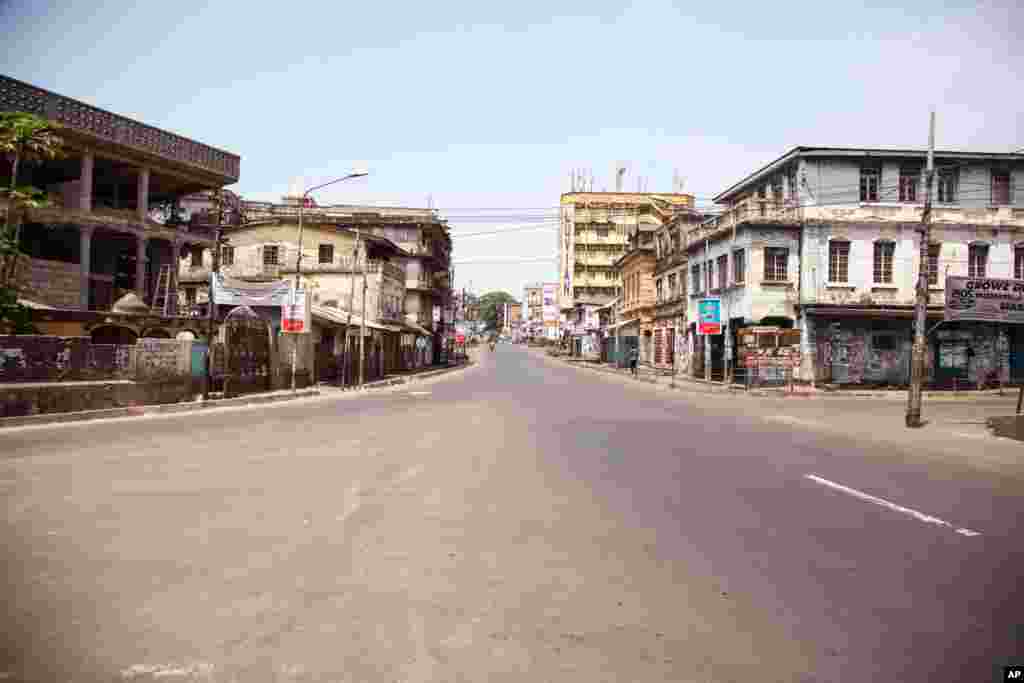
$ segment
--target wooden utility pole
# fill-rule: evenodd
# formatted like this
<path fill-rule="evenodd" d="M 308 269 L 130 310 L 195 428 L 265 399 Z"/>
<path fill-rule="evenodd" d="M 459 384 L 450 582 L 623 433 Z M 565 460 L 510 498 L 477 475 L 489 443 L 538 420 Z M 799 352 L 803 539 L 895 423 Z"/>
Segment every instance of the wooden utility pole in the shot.
<path fill-rule="evenodd" d="M 911 375 L 906 416 L 906 427 L 911 428 L 921 428 L 922 390 L 925 372 L 927 347 L 926 330 L 926 317 L 929 298 L 929 258 L 932 188 L 934 176 L 934 158 L 935 112 L 930 113 L 927 167 L 925 177 L 925 201 L 919 229 L 920 239 L 919 270 L 916 296 L 914 337 Z"/>

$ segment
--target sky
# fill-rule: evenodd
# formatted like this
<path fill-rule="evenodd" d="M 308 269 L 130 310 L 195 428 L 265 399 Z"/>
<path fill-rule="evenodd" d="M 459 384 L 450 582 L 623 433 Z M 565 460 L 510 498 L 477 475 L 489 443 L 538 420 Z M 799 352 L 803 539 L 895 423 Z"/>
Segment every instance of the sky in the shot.
<path fill-rule="evenodd" d="M 365 165 L 371 175 L 317 193 L 319 203 L 366 203 L 437 208 L 452 226 L 457 286 L 480 292 L 502 289 L 519 297 L 526 282 L 557 279 L 556 207 L 573 169 L 590 168 L 596 190 L 607 188 L 615 161 L 628 162 L 627 190 L 645 176 L 649 191 L 670 191 L 675 169 L 701 203 L 796 145 L 925 147 L 929 109 L 937 112 L 937 148 L 1008 152 L 1024 146 L 1024 40 L 1014 33 L 1024 22 L 1019 2 L 977 3 L 905 2 L 903 7 L 834 2 L 732 3 L 635 2 L 523 0 L 513 3 L 459 2 L 316 2 L 263 4 L 240 0 L 152 2 L 0 0 L 1 73 L 241 155 L 241 179 L 232 189 L 248 199 L 278 201 L 300 177 L 311 186 Z"/>

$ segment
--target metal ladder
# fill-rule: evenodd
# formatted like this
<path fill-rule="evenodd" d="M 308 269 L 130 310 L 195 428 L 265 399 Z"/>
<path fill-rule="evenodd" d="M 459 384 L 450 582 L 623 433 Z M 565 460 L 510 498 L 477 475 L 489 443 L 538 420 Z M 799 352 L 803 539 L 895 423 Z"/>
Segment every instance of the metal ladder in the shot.
<path fill-rule="evenodd" d="M 164 264 L 160 268 L 153 300 L 152 309 L 155 311 L 159 311 L 166 317 L 171 315 L 172 303 L 170 293 L 171 286 L 172 266 L 169 264 Z"/>

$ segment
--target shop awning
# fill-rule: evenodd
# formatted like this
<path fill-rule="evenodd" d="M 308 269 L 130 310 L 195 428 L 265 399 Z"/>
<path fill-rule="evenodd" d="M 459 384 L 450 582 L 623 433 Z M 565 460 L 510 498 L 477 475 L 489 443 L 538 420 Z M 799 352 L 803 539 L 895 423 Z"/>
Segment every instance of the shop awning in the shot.
<path fill-rule="evenodd" d="M 816 304 L 805 304 L 802 308 L 807 315 L 835 318 L 890 319 L 914 319 L 914 306 L 863 306 Z M 943 318 L 944 313 L 943 308 L 931 306 L 927 312 L 927 317 L 933 319 Z"/>
<path fill-rule="evenodd" d="M 363 320 L 360 316 L 353 314 L 350 316 L 349 312 L 339 308 L 314 305 L 311 308 L 311 313 L 314 318 L 321 321 L 341 325 L 362 326 Z M 374 329 L 384 331 L 400 331 L 399 328 L 395 328 L 387 326 L 371 321 L 366 321 L 365 326 L 370 329 Z"/>

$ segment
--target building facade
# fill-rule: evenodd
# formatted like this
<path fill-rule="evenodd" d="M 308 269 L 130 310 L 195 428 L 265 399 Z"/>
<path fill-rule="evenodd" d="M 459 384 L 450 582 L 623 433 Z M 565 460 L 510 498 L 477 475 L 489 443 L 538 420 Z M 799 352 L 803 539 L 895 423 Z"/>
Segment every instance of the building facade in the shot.
<path fill-rule="evenodd" d="M 0 111 L 19 111 L 34 114 L 60 125 L 59 134 L 65 143 L 63 158 L 36 164 L 21 164 L 17 183 L 37 187 L 49 193 L 49 207 L 24 211 L 20 247 L 22 252 L 16 281 L 20 297 L 39 311 L 37 326 L 44 332 L 67 335 L 85 335 L 109 343 L 133 343 L 138 336 L 172 336 L 190 324 L 178 318 L 176 277 L 181 254 L 190 248 L 213 246 L 212 232 L 192 222 L 161 220 L 153 208 L 162 205 L 173 206 L 188 194 L 225 187 L 239 180 L 240 157 L 5 76 L 0 76 Z M 102 315 L 130 293 L 146 304 L 134 317 L 107 321 Z M 0 181 L 5 187 L 11 182 L 9 166 L 0 167 Z"/>
<path fill-rule="evenodd" d="M 692 210 L 678 211 L 676 216 L 657 230 L 655 234 L 655 251 L 656 261 L 654 273 L 655 299 L 655 320 L 653 365 L 660 370 L 687 372 L 689 356 L 685 343 L 685 332 L 687 325 L 687 292 L 688 262 L 686 246 L 690 228 L 702 221 L 702 214 Z"/>
<path fill-rule="evenodd" d="M 633 349 L 639 349 L 639 363 L 652 366 L 654 359 L 654 347 L 653 340 L 654 330 L 655 294 L 654 275 L 656 264 L 653 231 L 636 231 L 630 235 L 625 252 L 614 264 L 622 285 L 622 293 L 615 331 L 616 341 L 615 347 L 618 360 L 625 360 Z"/>
<path fill-rule="evenodd" d="M 614 265 L 625 252 L 629 235 L 637 231 L 652 232 L 670 220 L 679 209 L 693 208 L 694 199 L 692 195 L 668 193 L 574 192 L 563 194 L 560 201 L 561 211 L 559 245 L 559 303 L 561 310 L 567 313 L 572 311 L 577 301 L 604 304 L 618 296 L 621 285 L 620 275 Z"/>
<path fill-rule="evenodd" d="M 698 299 L 709 295 L 721 300 L 723 334 L 696 339 L 706 361 L 727 374 L 736 361 L 737 334 L 745 325 L 799 330 L 799 350 L 793 356 L 793 374 L 801 380 L 842 384 L 904 385 L 909 381 L 915 289 L 918 276 L 926 155 L 924 151 L 799 147 L 738 182 L 715 198 L 726 207 L 721 215 L 692 230 L 688 253 L 691 263 L 691 318 Z M 934 386 L 976 385 L 1024 380 L 1024 335 L 1013 326 L 990 323 L 942 323 L 946 276 L 1024 278 L 1024 196 L 1018 189 L 1024 181 L 1024 155 L 936 151 L 929 267 L 929 380 Z"/>

